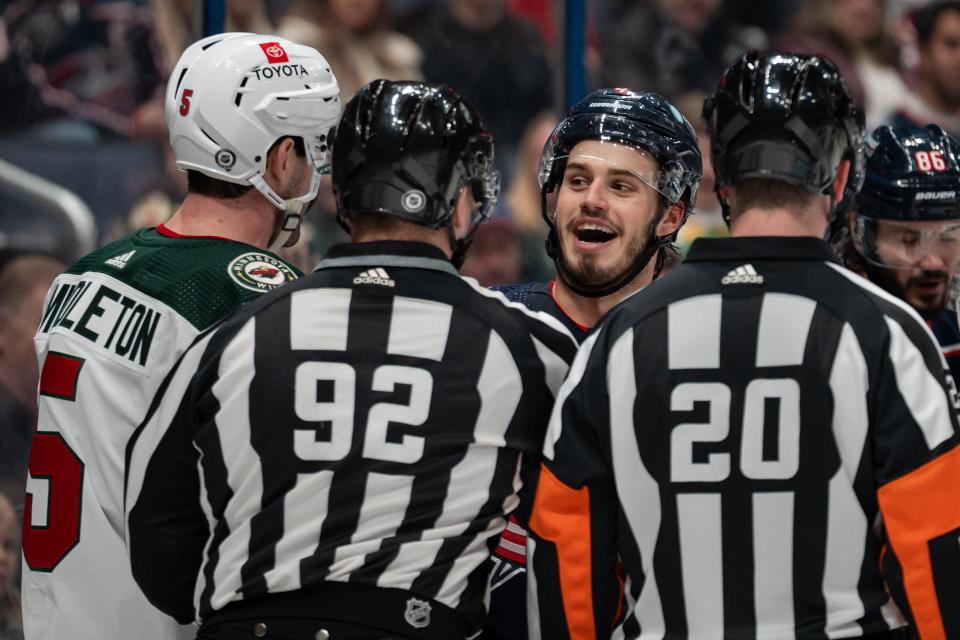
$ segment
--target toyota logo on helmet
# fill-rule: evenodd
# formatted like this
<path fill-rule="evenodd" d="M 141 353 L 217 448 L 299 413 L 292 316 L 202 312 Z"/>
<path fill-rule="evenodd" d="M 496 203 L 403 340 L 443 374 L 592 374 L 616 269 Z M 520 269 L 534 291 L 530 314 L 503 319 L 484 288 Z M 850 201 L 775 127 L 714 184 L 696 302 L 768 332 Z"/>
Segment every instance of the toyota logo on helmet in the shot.
<path fill-rule="evenodd" d="M 269 64 L 280 63 L 284 63 L 289 61 L 287 53 L 281 45 L 277 42 L 269 42 L 267 43 L 260 43 L 260 47 L 263 51 L 267 58 Z"/>

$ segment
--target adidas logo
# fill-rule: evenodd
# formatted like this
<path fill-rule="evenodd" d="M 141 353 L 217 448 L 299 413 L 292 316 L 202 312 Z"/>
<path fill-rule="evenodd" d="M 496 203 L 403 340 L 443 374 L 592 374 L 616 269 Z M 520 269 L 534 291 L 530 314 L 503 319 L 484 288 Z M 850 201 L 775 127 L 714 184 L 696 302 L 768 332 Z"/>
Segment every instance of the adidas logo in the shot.
<path fill-rule="evenodd" d="M 126 253 L 116 256 L 105 261 L 105 264 L 121 269 L 125 267 L 130 259 L 136 252 L 136 250 L 133 250 Z"/>
<path fill-rule="evenodd" d="M 395 281 L 389 277 L 386 271 L 382 268 L 374 268 L 361 273 L 353 279 L 353 284 L 357 285 L 364 284 L 371 284 L 391 287 L 395 287 Z"/>
<path fill-rule="evenodd" d="M 751 264 L 745 264 L 731 271 L 721 279 L 721 284 L 725 285 L 736 284 L 762 284 L 764 281 L 764 277 L 758 274 Z"/>

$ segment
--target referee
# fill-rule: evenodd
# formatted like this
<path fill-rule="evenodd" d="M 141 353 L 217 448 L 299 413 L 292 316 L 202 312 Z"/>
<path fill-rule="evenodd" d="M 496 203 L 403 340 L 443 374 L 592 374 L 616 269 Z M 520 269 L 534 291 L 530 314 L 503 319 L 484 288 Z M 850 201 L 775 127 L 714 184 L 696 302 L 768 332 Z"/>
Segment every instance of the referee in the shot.
<path fill-rule="evenodd" d="M 613 310 L 576 357 L 552 418 L 533 507 L 528 559 L 537 589 L 530 602 L 533 638 L 785 639 L 902 638 L 909 620 L 923 640 L 960 637 L 960 467 L 955 400 L 950 394 L 943 361 L 928 329 L 909 306 L 841 267 L 822 237 L 860 158 L 863 117 L 833 63 L 818 57 L 747 53 L 730 66 L 705 108 L 720 198 L 728 212 L 733 239 L 695 241 L 685 264 Z"/>
<path fill-rule="evenodd" d="M 200 624 L 199 638 L 367 639 L 402 638 L 453 640 L 474 636 L 481 627 L 491 547 L 517 503 L 525 461 L 538 463 L 550 408 L 576 347 L 570 334 L 553 318 L 528 311 L 456 274 L 472 233 L 493 207 L 499 194 L 491 141 L 476 112 L 451 89 L 410 82 L 373 81 L 348 103 L 335 140 L 333 179 L 340 217 L 353 241 L 333 248 L 312 275 L 243 311 L 188 350 L 128 448 L 127 537 L 134 576 L 150 601 L 175 618 Z"/>

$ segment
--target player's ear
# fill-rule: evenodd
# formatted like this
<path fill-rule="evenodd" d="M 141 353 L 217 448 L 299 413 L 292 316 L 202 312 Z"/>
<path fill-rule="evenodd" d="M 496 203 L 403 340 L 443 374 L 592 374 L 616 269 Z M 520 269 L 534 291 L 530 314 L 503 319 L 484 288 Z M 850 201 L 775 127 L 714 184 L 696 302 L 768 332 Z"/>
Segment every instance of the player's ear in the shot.
<path fill-rule="evenodd" d="M 285 137 L 272 146 L 268 153 L 266 166 L 265 177 L 274 190 L 296 173 L 296 144 L 293 138 Z"/>
<path fill-rule="evenodd" d="M 684 217 L 685 205 L 681 200 L 676 203 L 672 204 L 667 207 L 657 227 L 656 234 L 659 237 L 667 236 L 673 234 L 680 226 Z"/>

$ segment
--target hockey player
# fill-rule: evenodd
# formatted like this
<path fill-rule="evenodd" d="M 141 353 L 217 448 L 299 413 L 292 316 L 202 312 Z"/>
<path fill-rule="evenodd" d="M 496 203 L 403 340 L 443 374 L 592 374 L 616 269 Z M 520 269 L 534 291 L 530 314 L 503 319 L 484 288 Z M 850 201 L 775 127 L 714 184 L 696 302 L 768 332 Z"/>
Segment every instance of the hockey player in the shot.
<path fill-rule="evenodd" d="M 166 119 L 178 168 L 188 171 L 189 192 L 175 215 L 164 225 L 136 233 L 83 257 L 55 281 L 47 297 L 35 340 L 40 364 L 39 423 L 29 462 L 23 541 L 24 570 L 22 591 L 26 637 L 35 640 L 193 637 L 193 633 L 150 605 L 133 581 L 123 542 L 123 480 L 125 447 L 167 372 L 197 335 L 246 303 L 297 278 L 298 272 L 271 251 L 294 241 L 302 214 L 316 195 L 320 174 L 329 170 L 329 138 L 341 115 L 338 85 L 322 56 L 315 50 L 282 39 L 245 34 L 219 34 L 188 47 L 172 73 L 166 92 Z"/>
<path fill-rule="evenodd" d="M 728 69 L 704 109 L 717 176 L 718 195 L 729 216 L 732 239 L 697 239 L 682 266 L 614 309 L 579 351 L 552 417 L 530 522 L 531 636 L 547 638 L 689 638 L 901 638 L 910 619 L 923 640 L 960 637 L 957 531 L 960 527 L 960 452 L 955 400 L 931 333 L 911 307 L 842 267 L 824 237 L 838 201 L 855 193 L 864 119 L 833 63 L 818 57 L 745 53 Z"/>
<path fill-rule="evenodd" d="M 928 323 L 936 336 L 955 380 L 960 374 L 960 329 L 957 322 L 956 280 L 960 266 L 960 143 L 936 124 L 923 128 L 882 126 L 868 138 L 865 182 L 855 200 L 854 213 L 850 216 L 848 240 L 843 253 L 849 266 L 889 292 L 909 303 Z"/>
<path fill-rule="evenodd" d="M 495 204 L 498 192 L 491 139 L 473 108 L 449 87 L 379 80 L 365 86 L 347 105 L 336 138 L 332 177 L 340 215 L 352 242 L 334 247 L 312 275 L 249 306 L 189 350 L 130 447 L 126 497 L 128 545 L 135 577 L 153 603 L 181 621 L 198 620 L 201 638 L 247 637 L 464 640 L 480 631 L 491 546 L 518 502 L 523 461 L 537 466 L 550 406 L 577 344 L 558 321 L 505 300 L 456 274 L 471 234 Z"/>
<path fill-rule="evenodd" d="M 661 269 L 668 246 L 693 210 L 702 170 L 701 156 L 693 128 L 673 105 L 655 93 L 641 93 L 623 89 L 602 89 L 587 96 L 558 124 L 545 146 L 541 160 L 542 214 L 550 229 L 546 249 L 556 265 L 556 281 L 498 287 L 509 299 L 556 317 L 582 342 L 607 311 L 651 282 Z M 484 636 L 489 640 L 521 639 L 525 637 L 525 533 L 519 522 L 512 518 L 496 550 L 491 578 L 491 604 Z"/>
<path fill-rule="evenodd" d="M 562 321 L 580 341 L 611 307 L 651 282 L 661 270 L 669 244 L 693 209 L 703 167 L 694 129 L 672 104 L 659 95 L 618 88 L 597 90 L 580 101 L 555 128 L 542 152 L 539 177 L 543 216 L 549 228 L 546 251 L 557 267 L 555 281 L 498 287 L 509 299 L 548 313 Z"/>

